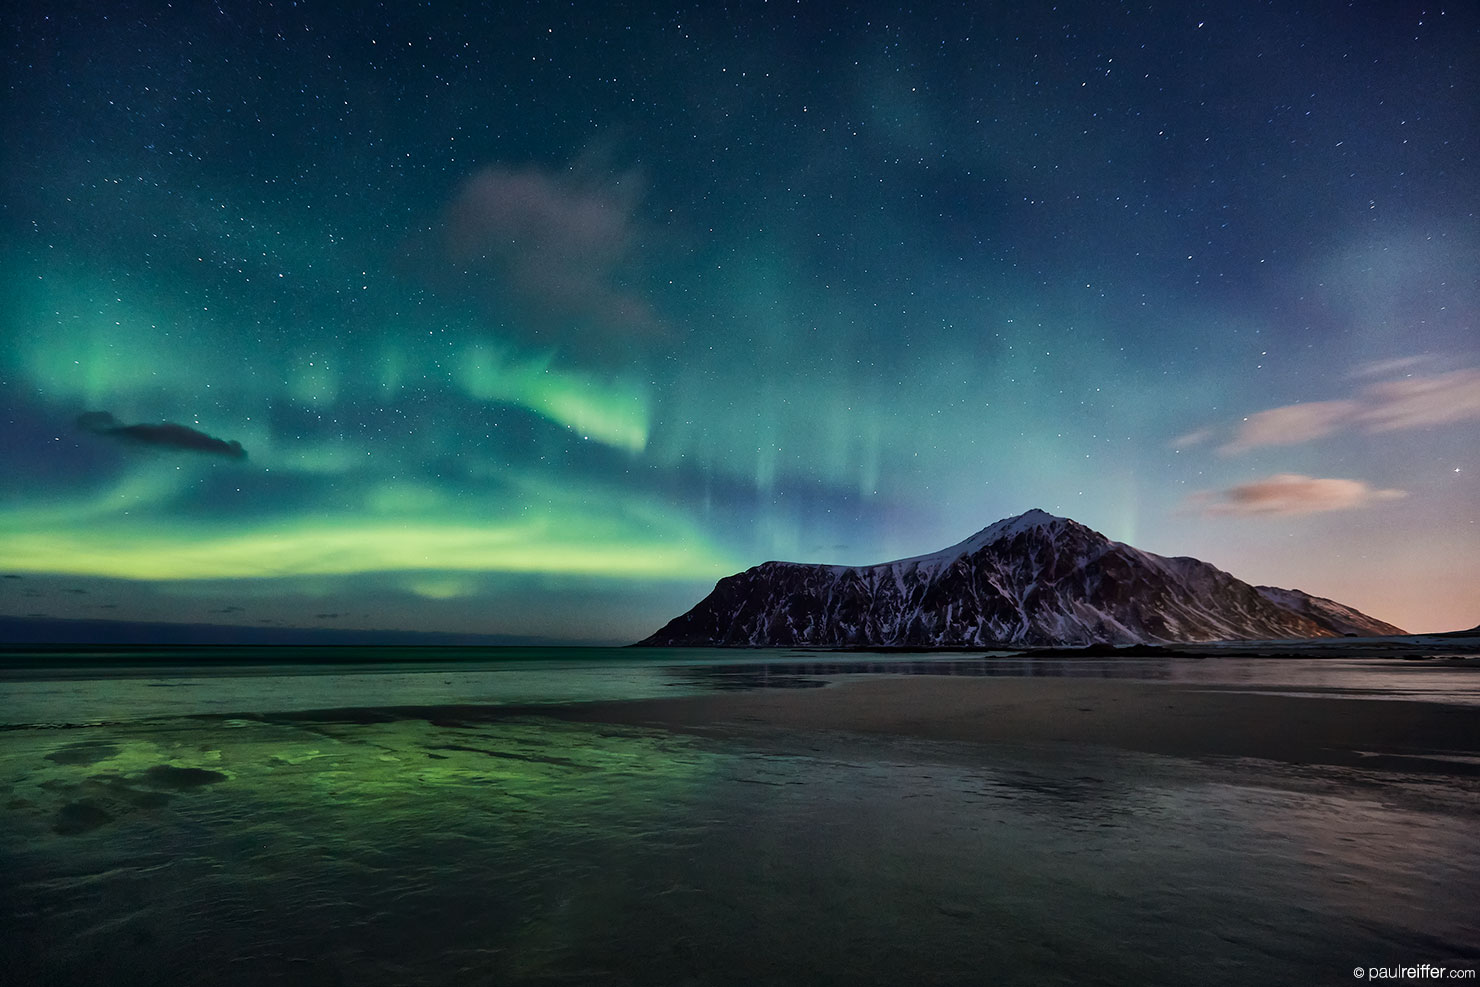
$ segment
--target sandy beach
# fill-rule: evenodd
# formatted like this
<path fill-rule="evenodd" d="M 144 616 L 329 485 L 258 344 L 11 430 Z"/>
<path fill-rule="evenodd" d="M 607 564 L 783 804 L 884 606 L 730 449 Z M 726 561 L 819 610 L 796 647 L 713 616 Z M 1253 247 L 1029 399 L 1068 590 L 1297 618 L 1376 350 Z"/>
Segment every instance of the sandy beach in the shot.
<path fill-rule="evenodd" d="M 664 727 L 689 732 L 726 734 L 776 728 L 792 731 L 841 731 L 987 744 L 1086 744 L 1154 754 L 1190 757 L 1253 757 L 1294 764 L 1330 764 L 1388 770 L 1416 770 L 1480 775 L 1480 707 L 1413 701 L 1282 695 L 1178 684 L 1056 678 L 963 678 L 890 676 L 846 679 L 815 689 L 779 689 L 667 699 L 572 706 L 560 714 L 571 719 Z"/>

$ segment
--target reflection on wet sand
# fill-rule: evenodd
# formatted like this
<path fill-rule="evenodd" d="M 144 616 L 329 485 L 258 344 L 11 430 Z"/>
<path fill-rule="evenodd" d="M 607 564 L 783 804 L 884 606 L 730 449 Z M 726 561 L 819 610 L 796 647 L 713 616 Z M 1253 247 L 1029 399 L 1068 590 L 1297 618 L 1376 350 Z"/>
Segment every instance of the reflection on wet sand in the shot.
<path fill-rule="evenodd" d="M 1480 754 L 1473 673 L 1430 663 L 1204 661 L 772 654 L 656 665 L 534 666 L 527 672 L 409 672 L 193 679 L 197 689 L 156 689 L 178 713 L 65 729 L 28 721 L 0 731 L 0 925 L 6 976 L 26 985 L 211 983 L 827 985 L 1008 982 L 1145 985 L 1351 982 L 1352 966 L 1478 962 L 1480 774 L 1463 758 Z M 37 706 L 84 724 L 117 682 L 34 682 Z M 124 683 L 129 710 L 160 708 L 143 678 Z"/>
<path fill-rule="evenodd" d="M 1480 855 L 1469 836 L 1480 817 L 1480 791 L 1462 778 L 1430 791 L 1422 778 L 1331 768 L 1315 773 L 1244 760 L 1214 764 L 1092 747 L 978 746 L 905 737 L 774 729 L 740 740 L 631 726 L 506 715 L 417 715 L 170 720 L 101 729 L 80 741 L 76 731 L 13 731 L 0 739 L 4 826 L 19 838 L 0 849 L 1 909 L 12 973 L 30 984 L 207 982 L 599 984 L 860 984 L 1012 982 L 1183 984 L 1194 960 L 1199 983 L 1343 983 L 1354 963 L 1464 958 L 1480 934 L 1467 903 L 1480 893 Z"/>
<path fill-rule="evenodd" d="M 665 671 L 674 687 L 697 694 L 787 688 L 816 688 L 852 677 L 884 676 L 1142 681 L 1193 685 L 1213 689 L 1244 689 L 1291 695 L 1323 695 L 1380 699 L 1417 699 L 1464 705 L 1480 705 L 1480 658 L 1349 658 L 1295 659 L 1232 657 L 1052 657 L 996 654 L 955 657 L 894 658 L 873 654 L 848 659 L 795 652 L 781 660 L 707 663 L 667 667 Z"/>
<path fill-rule="evenodd" d="M 1173 659 L 1091 659 L 1063 660 L 999 656 L 966 658 L 878 659 L 865 660 L 815 659 L 760 663 L 699 665 L 673 668 L 670 673 L 675 680 L 722 691 L 774 688 L 814 688 L 826 685 L 828 677 L 862 675 L 950 676 L 955 677 L 1041 677 L 1170 679 Z"/>

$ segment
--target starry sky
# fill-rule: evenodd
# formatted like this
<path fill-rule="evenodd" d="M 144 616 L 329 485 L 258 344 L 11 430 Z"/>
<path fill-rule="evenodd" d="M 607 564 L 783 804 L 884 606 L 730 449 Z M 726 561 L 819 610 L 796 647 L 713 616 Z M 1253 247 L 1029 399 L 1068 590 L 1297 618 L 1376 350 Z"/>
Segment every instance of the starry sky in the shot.
<path fill-rule="evenodd" d="M 1220 2 L 827 4 L 397 3 L 43 4 L 23 1 L 5 12 L 0 302 L 0 615 L 482 633 L 556 641 L 625 643 L 647 634 L 703 596 L 718 577 L 770 559 L 858 564 L 929 552 L 1037 506 L 1149 551 L 1202 558 L 1244 579 L 1326 595 L 1412 630 L 1451 630 L 1480 622 L 1480 226 L 1476 222 L 1480 14 L 1474 4 Z"/>

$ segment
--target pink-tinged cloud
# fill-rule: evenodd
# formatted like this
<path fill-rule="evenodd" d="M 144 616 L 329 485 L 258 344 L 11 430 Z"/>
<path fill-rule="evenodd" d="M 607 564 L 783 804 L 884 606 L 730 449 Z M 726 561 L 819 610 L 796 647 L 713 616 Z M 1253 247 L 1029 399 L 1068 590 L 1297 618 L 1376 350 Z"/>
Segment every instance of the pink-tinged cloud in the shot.
<path fill-rule="evenodd" d="M 1253 414 L 1243 421 L 1233 441 L 1218 448 L 1220 453 L 1233 454 L 1264 446 L 1299 444 L 1328 435 L 1340 429 L 1360 412 L 1362 406 L 1355 401 L 1340 400 L 1290 405 Z"/>
<path fill-rule="evenodd" d="M 1411 376 L 1369 385 L 1356 398 L 1289 405 L 1256 413 L 1243 420 L 1232 440 L 1217 449 L 1224 455 L 1241 453 L 1259 447 L 1299 444 L 1352 428 L 1376 433 L 1480 420 L 1480 369 L 1466 368 L 1430 376 Z"/>
<path fill-rule="evenodd" d="M 487 168 L 466 181 L 444 211 L 443 253 L 476 294 L 515 303 L 522 330 L 544 337 L 544 341 L 600 348 L 615 341 L 664 335 L 663 327 L 649 302 L 627 280 L 636 276 L 640 235 L 636 219 L 637 181 L 634 175 L 617 176 L 601 181 L 582 180 L 532 169 Z"/>
<path fill-rule="evenodd" d="M 1360 416 L 1367 430 L 1380 432 L 1453 423 L 1470 420 L 1480 420 L 1480 369 L 1462 369 L 1430 377 L 1411 377 L 1375 384 L 1366 391 L 1373 403 Z"/>
<path fill-rule="evenodd" d="M 1317 478 L 1294 474 L 1276 474 L 1265 479 L 1215 492 L 1205 492 L 1194 495 L 1190 501 L 1193 507 L 1205 514 L 1214 516 L 1285 517 L 1366 507 L 1379 502 L 1403 498 L 1407 492 L 1393 489 L 1374 489 L 1363 481 L 1340 478 Z"/>

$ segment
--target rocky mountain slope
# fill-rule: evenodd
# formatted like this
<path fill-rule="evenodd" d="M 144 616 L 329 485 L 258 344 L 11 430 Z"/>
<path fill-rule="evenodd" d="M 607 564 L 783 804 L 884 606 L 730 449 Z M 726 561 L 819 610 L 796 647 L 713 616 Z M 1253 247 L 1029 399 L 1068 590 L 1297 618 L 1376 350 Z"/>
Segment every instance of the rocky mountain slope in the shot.
<path fill-rule="evenodd" d="M 1337 603 L 1294 590 L 1252 586 L 1192 557 L 1165 558 L 1114 541 L 1072 520 L 1035 510 L 995 523 L 957 545 L 932 554 L 867 567 L 768 562 L 720 580 L 709 597 L 640 643 L 645 646 L 934 646 L 1111 644 L 1402 634 L 1402 630 Z"/>

